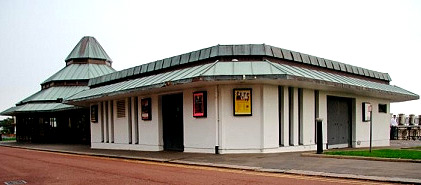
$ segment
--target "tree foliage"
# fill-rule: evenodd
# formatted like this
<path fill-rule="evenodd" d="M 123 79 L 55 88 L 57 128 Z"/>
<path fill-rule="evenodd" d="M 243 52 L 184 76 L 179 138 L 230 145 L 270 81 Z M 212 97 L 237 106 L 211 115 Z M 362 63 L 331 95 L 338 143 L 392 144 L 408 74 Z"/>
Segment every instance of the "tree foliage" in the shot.
<path fill-rule="evenodd" d="M 0 121 L 0 127 L 2 127 L 3 128 L 1 132 L 1 134 L 13 134 L 14 132 L 14 127 L 13 122 L 14 124 L 14 119 L 12 118 L 7 118 Z"/>

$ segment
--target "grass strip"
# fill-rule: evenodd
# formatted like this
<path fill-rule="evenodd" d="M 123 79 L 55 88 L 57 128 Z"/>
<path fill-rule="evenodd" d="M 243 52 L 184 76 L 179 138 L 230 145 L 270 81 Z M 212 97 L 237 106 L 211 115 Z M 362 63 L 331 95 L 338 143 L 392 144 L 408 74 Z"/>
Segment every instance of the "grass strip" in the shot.
<path fill-rule="evenodd" d="M 15 138 L 2 138 L 2 141 L 15 141 L 17 139 Z"/>
<path fill-rule="evenodd" d="M 371 154 L 368 150 L 359 150 L 339 151 L 328 151 L 324 152 L 324 154 L 331 155 L 354 156 L 372 157 L 383 158 L 391 158 L 404 159 L 408 159 L 421 160 L 421 151 L 419 150 L 414 150 L 394 149 L 379 149 L 375 150 L 372 150 Z"/>

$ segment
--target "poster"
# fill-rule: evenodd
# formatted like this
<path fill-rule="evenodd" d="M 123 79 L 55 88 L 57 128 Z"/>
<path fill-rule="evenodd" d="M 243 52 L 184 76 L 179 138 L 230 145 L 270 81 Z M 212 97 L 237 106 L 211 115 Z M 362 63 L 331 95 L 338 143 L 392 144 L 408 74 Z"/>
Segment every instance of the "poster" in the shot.
<path fill-rule="evenodd" d="M 193 95 L 193 117 L 206 117 L 207 115 L 207 101 L 206 103 L 207 97 L 207 93 L 204 91 L 200 91 L 202 92 L 194 92 Z"/>
<path fill-rule="evenodd" d="M 92 105 L 91 108 L 91 122 L 96 123 L 98 122 L 98 105 Z"/>
<path fill-rule="evenodd" d="M 234 116 L 251 116 L 252 114 L 252 90 L 250 89 L 234 89 L 233 96 L 234 94 L 233 100 L 234 98 Z"/>
<path fill-rule="evenodd" d="M 364 102 L 363 105 L 363 121 L 366 122 L 370 121 L 371 120 L 371 116 L 372 108 L 371 104 L 367 102 Z"/>
<path fill-rule="evenodd" d="M 144 98 L 146 99 L 141 99 L 141 119 L 144 120 L 150 120 L 152 119 L 151 108 L 151 98 Z"/>

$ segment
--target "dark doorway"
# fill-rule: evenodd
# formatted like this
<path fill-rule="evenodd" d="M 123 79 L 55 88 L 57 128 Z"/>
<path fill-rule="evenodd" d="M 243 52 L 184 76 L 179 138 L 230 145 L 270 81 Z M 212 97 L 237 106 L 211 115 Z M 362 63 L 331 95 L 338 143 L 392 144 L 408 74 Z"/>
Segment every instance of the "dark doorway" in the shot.
<path fill-rule="evenodd" d="M 329 148 L 334 148 L 349 147 L 351 143 L 351 126 L 352 118 L 351 120 L 352 108 L 352 99 L 347 98 L 335 97 L 327 96 L 327 130 L 328 144 Z"/>
<path fill-rule="evenodd" d="M 166 95 L 162 97 L 162 106 L 163 128 L 163 132 L 164 150 L 180 151 L 184 151 L 183 140 L 183 94 L 174 94 L 172 95 Z"/>

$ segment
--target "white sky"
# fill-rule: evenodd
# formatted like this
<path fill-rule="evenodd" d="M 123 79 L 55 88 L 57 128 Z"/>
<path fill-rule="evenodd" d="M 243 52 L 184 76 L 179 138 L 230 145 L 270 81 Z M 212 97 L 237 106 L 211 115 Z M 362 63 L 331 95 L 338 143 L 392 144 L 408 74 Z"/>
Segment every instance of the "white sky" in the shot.
<path fill-rule="evenodd" d="M 288 1 L 243 1 L 214 0 L 208 1 L 112 1 L 100 0 L 96 1 L 76 0 L 67 1 L 11 0 L 0 0 L 0 112 L 13 106 L 19 101 L 40 90 L 40 83 L 65 66 L 64 60 L 80 39 L 84 36 L 94 36 L 114 61 L 113 66 L 117 71 L 126 68 L 219 44 L 267 44 L 382 72 L 390 73 L 392 80 L 391 84 L 399 86 L 417 94 L 421 94 L 421 86 L 419 82 L 421 71 L 420 63 L 421 43 L 421 1 L 406 1 L 402 0 L 390 1 L 354 1 L 304 1 L 300 0 Z M 421 100 L 401 103 L 393 103 L 390 108 L 392 113 L 421 114 Z"/>

